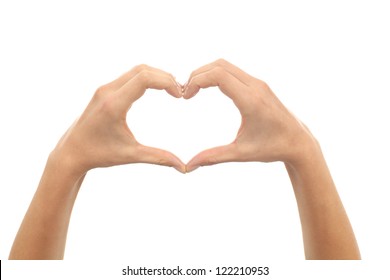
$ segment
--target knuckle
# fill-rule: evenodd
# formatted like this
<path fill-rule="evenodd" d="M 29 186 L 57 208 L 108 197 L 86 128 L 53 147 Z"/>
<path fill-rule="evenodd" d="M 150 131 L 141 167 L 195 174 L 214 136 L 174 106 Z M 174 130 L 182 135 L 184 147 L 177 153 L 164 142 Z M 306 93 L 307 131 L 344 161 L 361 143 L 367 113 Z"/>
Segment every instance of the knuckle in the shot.
<path fill-rule="evenodd" d="M 139 73 L 145 71 L 147 71 L 150 67 L 148 65 L 144 64 L 140 64 L 136 66 L 133 68 L 137 73 Z"/>
<path fill-rule="evenodd" d="M 219 66 L 216 66 L 213 70 L 214 77 L 218 80 L 222 78 L 226 75 L 226 71 L 224 67 L 217 65 Z"/>
<path fill-rule="evenodd" d="M 203 164 L 201 165 L 206 165 L 206 166 L 210 165 L 214 165 L 218 163 L 219 162 L 217 158 L 214 156 L 210 156 L 212 157 L 208 157 L 207 160 L 206 158 Z"/>
<path fill-rule="evenodd" d="M 165 159 L 161 158 L 160 158 L 158 159 L 157 160 L 157 165 L 167 165 L 167 161 Z"/>
<path fill-rule="evenodd" d="M 254 82 L 255 87 L 264 91 L 269 91 L 270 89 L 270 88 L 267 83 L 262 80 L 258 79 L 255 79 L 255 84 Z"/>
<path fill-rule="evenodd" d="M 96 91 L 95 92 L 94 96 L 99 99 L 107 95 L 110 90 L 109 86 L 108 85 L 105 85 L 98 87 Z"/>
<path fill-rule="evenodd" d="M 160 157 L 156 159 L 156 164 L 159 165 L 167 166 L 171 166 L 171 165 L 167 158 L 162 156 L 160 156 Z"/>
<path fill-rule="evenodd" d="M 139 81 L 143 84 L 148 84 L 150 80 L 150 72 L 147 70 L 142 70 L 144 71 L 140 71 L 137 75 L 138 76 L 136 76 Z"/>
<path fill-rule="evenodd" d="M 214 63 L 214 64 L 221 66 L 226 66 L 228 62 L 224 59 L 222 58 L 217 59 Z"/>

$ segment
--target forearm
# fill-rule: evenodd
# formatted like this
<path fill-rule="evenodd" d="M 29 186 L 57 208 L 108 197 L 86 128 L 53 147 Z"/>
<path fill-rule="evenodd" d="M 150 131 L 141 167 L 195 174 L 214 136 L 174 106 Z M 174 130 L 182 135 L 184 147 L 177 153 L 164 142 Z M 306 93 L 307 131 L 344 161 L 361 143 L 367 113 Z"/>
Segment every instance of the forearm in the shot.
<path fill-rule="evenodd" d="M 10 259 L 63 259 L 68 228 L 70 217 L 77 194 L 85 175 L 77 175 L 65 166 L 60 158 L 51 155 L 49 158 L 37 190 L 34 196 L 18 232 L 9 256 Z"/>
<path fill-rule="evenodd" d="M 359 249 L 349 220 L 337 191 L 326 163 L 318 143 L 312 142 L 299 163 L 286 163 L 285 165 L 291 180 L 294 190 L 298 206 L 302 228 L 306 259 L 360 259 Z"/>

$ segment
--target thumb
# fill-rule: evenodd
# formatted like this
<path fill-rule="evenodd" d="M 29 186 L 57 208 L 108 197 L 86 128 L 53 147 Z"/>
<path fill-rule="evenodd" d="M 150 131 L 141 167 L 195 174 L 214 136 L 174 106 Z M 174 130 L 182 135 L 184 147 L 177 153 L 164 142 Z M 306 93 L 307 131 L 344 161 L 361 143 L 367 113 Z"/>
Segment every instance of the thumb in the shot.
<path fill-rule="evenodd" d="M 141 163 L 145 163 L 161 165 L 175 168 L 178 172 L 185 173 L 185 164 L 176 156 L 170 152 L 161 149 L 145 146 L 141 144 L 137 147 L 138 153 L 138 157 L 137 161 Z"/>
<path fill-rule="evenodd" d="M 203 151 L 198 154 L 189 161 L 186 166 L 186 172 L 190 172 L 196 169 L 201 166 L 207 166 L 225 162 L 237 161 L 237 154 L 236 145 L 233 143 L 228 145 L 216 147 L 209 149 Z"/>

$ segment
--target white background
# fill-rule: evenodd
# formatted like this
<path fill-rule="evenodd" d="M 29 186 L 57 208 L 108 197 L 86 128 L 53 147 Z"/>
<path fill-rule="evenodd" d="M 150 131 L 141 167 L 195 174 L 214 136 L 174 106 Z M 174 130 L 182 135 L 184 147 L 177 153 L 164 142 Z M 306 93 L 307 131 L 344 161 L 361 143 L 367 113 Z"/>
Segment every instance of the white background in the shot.
<path fill-rule="evenodd" d="M 65 263 L 7 262 L 2 266 L 10 279 L 21 279 L 26 276 L 53 279 L 53 273 L 58 272 L 56 278 L 69 279 L 81 266 L 84 277 L 120 279 L 121 268 L 128 266 L 181 266 L 211 268 L 224 265 L 274 266 L 273 279 L 304 277 L 320 279 L 341 276 L 364 277 L 385 269 L 379 264 L 388 262 L 390 247 L 389 212 L 389 138 L 390 10 L 386 1 L 239 1 L 26 1 L 2 1 L 0 5 L 0 173 L 0 259 L 6 259 L 16 233 L 37 186 L 48 155 L 66 129 L 83 110 L 97 87 L 110 81 L 139 63 L 145 63 L 172 73 L 183 83 L 194 69 L 222 57 L 237 65 L 250 74 L 266 81 L 287 107 L 306 123 L 320 142 L 359 243 L 363 261 L 355 263 L 325 263 L 301 262 L 304 258 L 299 219 L 294 196 L 286 171 L 281 163 L 232 163 L 200 169 L 190 174 L 183 175 L 169 168 L 146 165 L 132 165 L 93 170 L 86 177 L 73 211 L 66 248 Z M 202 90 L 193 100 L 177 100 L 162 91 L 150 91 L 132 107 L 128 116 L 128 124 L 140 142 L 173 151 L 185 162 L 202 149 L 232 142 L 240 122 L 240 115 L 231 101 L 216 89 Z"/>

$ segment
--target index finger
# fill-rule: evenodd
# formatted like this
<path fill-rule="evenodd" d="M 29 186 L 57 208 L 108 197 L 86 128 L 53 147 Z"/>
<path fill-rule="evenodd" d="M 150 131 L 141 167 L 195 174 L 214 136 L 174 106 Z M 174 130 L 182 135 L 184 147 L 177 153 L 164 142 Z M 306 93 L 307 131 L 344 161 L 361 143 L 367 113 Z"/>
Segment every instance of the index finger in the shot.
<path fill-rule="evenodd" d="M 133 68 L 116 79 L 105 85 L 105 87 L 113 91 L 119 90 L 122 86 L 124 86 L 127 82 L 133 78 L 138 74 L 143 71 L 153 71 L 157 73 L 159 73 L 163 75 L 169 75 L 175 82 L 175 77 L 171 74 L 157 68 L 155 68 L 145 64 L 139 64 Z"/>
<path fill-rule="evenodd" d="M 173 79 L 171 75 L 157 71 L 156 71 L 152 70 L 145 70 L 140 72 L 123 85 L 120 89 L 115 92 L 116 95 L 120 104 L 119 107 L 128 110 L 133 103 L 143 95 L 148 88 L 162 90 L 164 90 L 171 95 L 177 98 L 182 97 L 182 90 L 180 85 Z"/>
<path fill-rule="evenodd" d="M 250 87 L 244 83 L 224 68 L 220 66 L 215 66 L 209 70 L 196 75 L 192 76 L 185 89 L 183 97 L 187 99 L 191 98 L 196 95 L 198 91 L 202 88 L 206 88 L 214 86 L 218 86 L 221 91 L 227 96 L 232 99 L 240 111 L 248 104 L 250 96 Z"/>
<path fill-rule="evenodd" d="M 238 79 L 243 83 L 247 85 L 251 84 L 254 78 L 238 67 L 223 59 L 219 59 L 209 64 L 203 66 L 192 72 L 190 78 L 190 80 L 192 76 L 195 76 L 208 71 L 218 66 L 223 68 L 234 76 Z"/>

